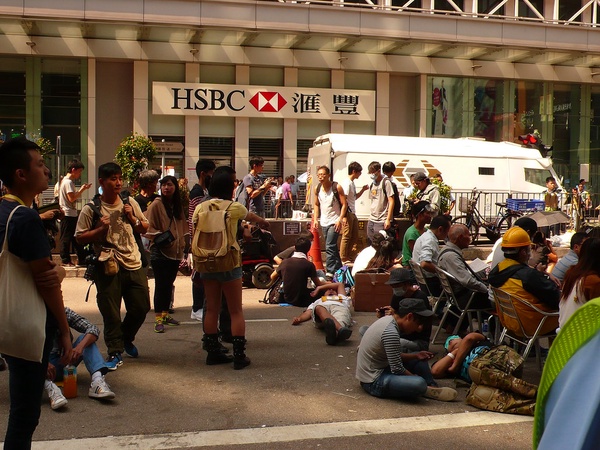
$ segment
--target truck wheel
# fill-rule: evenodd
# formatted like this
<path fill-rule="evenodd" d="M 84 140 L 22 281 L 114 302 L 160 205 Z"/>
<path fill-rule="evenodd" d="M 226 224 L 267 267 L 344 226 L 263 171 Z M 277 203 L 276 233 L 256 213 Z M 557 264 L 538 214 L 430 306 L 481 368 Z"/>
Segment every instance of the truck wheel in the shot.
<path fill-rule="evenodd" d="M 274 269 L 271 265 L 267 264 L 260 264 L 255 267 L 254 273 L 253 271 L 252 276 L 252 282 L 256 288 L 261 289 L 267 289 L 271 284 L 271 275 Z"/>

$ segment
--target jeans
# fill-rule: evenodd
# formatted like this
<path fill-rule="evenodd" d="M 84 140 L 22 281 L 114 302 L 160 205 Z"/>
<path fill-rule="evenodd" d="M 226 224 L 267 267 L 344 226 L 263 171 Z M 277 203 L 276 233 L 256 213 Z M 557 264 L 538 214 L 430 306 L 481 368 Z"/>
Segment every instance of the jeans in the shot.
<path fill-rule="evenodd" d="M 154 273 L 155 280 L 154 303 L 154 307 L 155 313 L 167 312 L 170 306 L 174 283 L 177 276 L 180 261 L 164 258 L 159 259 L 152 259 L 152 266 Z"/>
<path fill-rule="evenodd" d="M 342 264 L 339 251 L 338 244 L 339 233 L 335 231 L 335 225 L 333 224 L 322 228 L 323 233 L 325 237 L 326 251 L 326 264 L 325 264 L 327 272 L 333 274 L 337 269 L 341 268 Z"/>
<path fill-rule="evenodd" d="M 137 332 L 144 322 L 147 313 L 150 309 L 149 293 L 146 272 L 143 268 L 136 270 L 127 270 L 121 267 L 116 275 L 110 276 L 105 275 L 101 267 L 96 271 L 97 303 L 103 317 L 104 327 L 104 337 L 109 355 L 124 352 L 124 342 L 130 343 L 134 341 Z M 123 299 L 127 311 L 123 320 L 121 322 L 121 299 Z"/>
<path fill-rule="evenodd" d="M 436 386 L 431 373 L 428 363 L 425 361 L 412 361 L 404 363 L 405 368 L 415 375 L 400 375 L 392 374 L 389 368 L 385 369 L 378 378 L 371 383 L 361 383 L 362 388 L 368 393 L 373 396 L 381 398 L 387 398 L 402 399 L 413 398 L 424 395 L 428 386 Z"/>
<path fill-rule="evenodd" d="M 33 434 L 38 424 L 41 411 L 41 401 L 47 369 L 48 359 L 57 331 L 55 327 L 46 327 L 46 337 L 43 354 L 43 358 L 41 363 L 29 361 L 22 359 L 5 355 L 9 371 L 10 410 L 4 445 L 4 449 L 30 449 Z"/>
<path fill-rule="evenodd" d="M 104 376 L 108 371 L 105 361 L 95 342 L 83 349 L 82 355 L 82 359 L 90 375 L 99 370 Z M 49 362 L 55 366 L 56 370 L 56 380 L 60 381 L 63 377 L 63 371 L 64 367 L 60 361 L 61 353 L 51 352 Z M 86 334 L 81 334 L 73 343 L 73 349 L 82 341 Z M 80 364 L 81 360 L 76 363 L 76 366 Z"/>
<path fill-rule="evenodd" d="M 77 217 L 72 217 L 66 216 L 61 220 L 60 231 L 60 256 L 63 264 L 67 264 L 71 263 L 71 245 L 73 245 L 78 258 L 78 264 L 84 264 L 83 260 L 82 247 L 75 241 L 75 232 L 78 219 Z"/>

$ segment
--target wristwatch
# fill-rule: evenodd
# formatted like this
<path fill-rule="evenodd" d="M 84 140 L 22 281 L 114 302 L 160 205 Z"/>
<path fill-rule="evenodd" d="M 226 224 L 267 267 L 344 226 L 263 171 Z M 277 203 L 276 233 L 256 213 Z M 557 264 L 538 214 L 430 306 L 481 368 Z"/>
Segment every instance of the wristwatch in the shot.
<path fill-rule="evenodd" d="M 141 223 L 140 219 L 138 218 L 136 218 L 136 222 L 134 223 L 134 227 L 136 227 L 140 225 Z"/>

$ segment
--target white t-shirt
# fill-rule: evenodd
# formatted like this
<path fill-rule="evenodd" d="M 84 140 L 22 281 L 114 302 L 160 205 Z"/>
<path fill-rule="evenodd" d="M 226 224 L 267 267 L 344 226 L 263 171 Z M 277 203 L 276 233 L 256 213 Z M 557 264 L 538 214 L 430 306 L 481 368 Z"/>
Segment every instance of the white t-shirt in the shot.
<path fill-rule="evenodd" d="M 354 183 L 350 178 L 345 178 L 340 184 L 343 189 L 346 196 L 347 205 L 350 211 L 354 213 L 356 212 L 355 206 L 356 196 L 356 187 Z"/>
<path fill-rule="evenodd" d="M 64 213 L 68 217 L 77 217 L 77 210 L 74 202 L 70 202 L 68 198 L 67 194 L 76 192 L 75 185 L 72 179 L 64 177 L 61 183 L 59 190 L 59 202 L 60 206 Z"/>
<path fill-rule="evenodd" d="M 307 310 L 312 310 L 317 306 L 337 305 L 341 304 L 350 309 L 351 302 L 350 297 L 342 295 L 330 295 L 328 296 L 323 296 L 314 302 L 310 304 L 307 308 Z"/>

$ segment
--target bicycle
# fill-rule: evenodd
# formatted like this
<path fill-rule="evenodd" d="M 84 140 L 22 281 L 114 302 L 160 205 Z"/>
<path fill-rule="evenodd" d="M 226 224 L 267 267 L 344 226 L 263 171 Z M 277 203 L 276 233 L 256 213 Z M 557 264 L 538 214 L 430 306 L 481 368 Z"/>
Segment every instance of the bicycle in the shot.
<path fill-rule="evenodd" d="M 478 191 L 477 189 L 473 189 L 471 198 L 463 197 L 459 198 L 459 211 L 466 214 L 452 220 L 453 224 L 457 223 L 466 225 L 472 238 L 472 243 L 475 245 L 479 239 L 479 232 L 480 228 L 484 228 L 486 237 L 494 244 L 512 225 L 514 221 L 522 215 L 520 212 L 506 208 L 506 203 L 496 202 L 495 204 L 500 208 L 496 218 L 492 221 L 488 221 L 482 216 L 477 207 L 478 201 L 482 191 Z"/>

